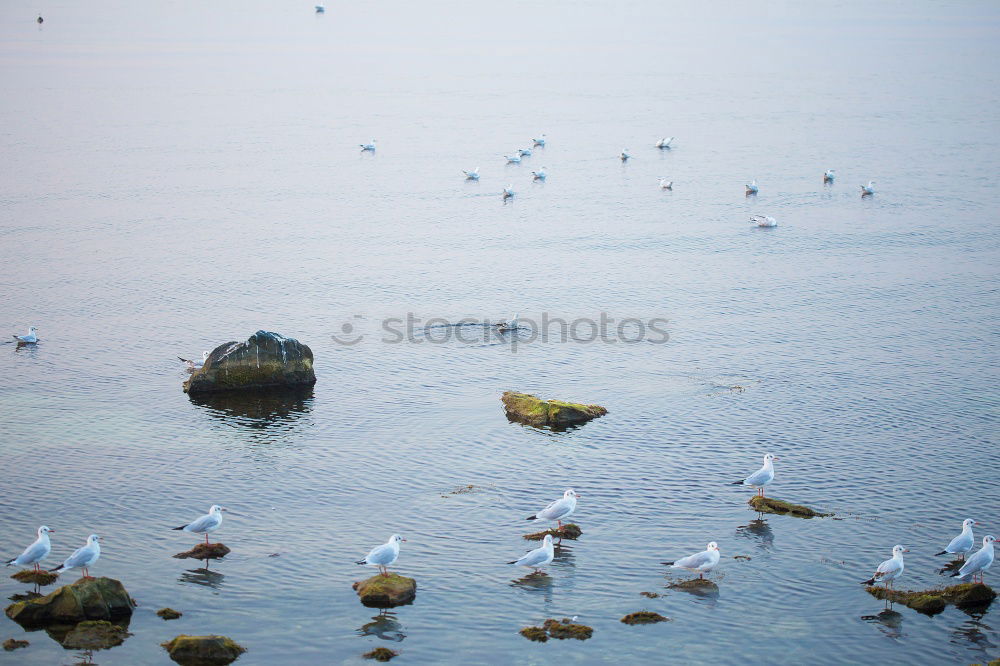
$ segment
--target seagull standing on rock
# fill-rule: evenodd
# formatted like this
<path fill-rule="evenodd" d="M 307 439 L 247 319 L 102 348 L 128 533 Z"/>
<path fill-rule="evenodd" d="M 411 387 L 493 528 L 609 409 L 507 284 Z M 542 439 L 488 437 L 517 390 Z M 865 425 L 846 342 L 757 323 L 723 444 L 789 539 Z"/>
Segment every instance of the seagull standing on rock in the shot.
<path fill-rule="evenodd" d="M 835 179 L 835 170 L 829 168 L 824 174 L 823 181 L 824 179 L 824 183 L 833 183 Z"/>
<path fill-rule="evenodd" d="M 543 132 L 539 138 L 532 139 L 533 147 L 545 147 L 546 143 L 546 136 Z"/>
<path fill-rule="evenodd" d="M 663 564 L 673 567 L 699 573 L 699 578 L 703 578 L 705 573 L 709 572 L 717 566 L 720 560 L 721 554 L 717 543 L 713 541 L 707 544 L 706 550 L 674 561 L 663 562 Z"/>
<path fill-rule="evenodd" d="M 540 573 L 540 567 L 544 567 L 552 562 L 554 558 L 554 548 L 551 534 L 547 534 L 544 538 L 541 546 L 528 552 L 517 560 L 508 562 L 508 564 L 533 568 L 533 573 Z"/>
<path fill-rule="evenodd" d="M 870 180 L 867 185 L 861 185 L 861 197 L 868 196 L 872 196 L 874 193 L 874 186 L 875 182 Z"/>
<path fill-rule="evenodd" d="M 982 548 L 970 557 L 958 572 L 954 573 L 951 577 L 957 577 L 961 579 L 971 575 L 974 583 L 975 581 L 978 574 L 980 584 L 983 582 L 982 574 L 992 565 L 994 558 L 994 547 L 995 537 L 991 535 L 985 535 L 982 541 Z"/>
<path fill-rule="evenodd" d="M 893 557 L 879 564 L 873 576 L 867 580 L 861 583 L 865 585 L 874 585 L 878 583 L 883 583 L 887 590 L 894 580 L 903 574 L 904 568 L 903 553 L 910 551 L 901 545 L 897 545 L 893 547 Z"/>
<path fill-rule="evenodd" d="M 979 524 L 974 519 L 968 518 L 963 521 L 961 533 L 952 540 L 945 549 L 935 554 L 937 556 L 945 554 L 954 554 L 959 555 L 964 559 L 974 544 L 973 526 Z"/>
<path fill-rule="evenodd" d="M 227 511 L 227 509 L 219 505 L 212 505 L 209 510 L 208 514 L 201 516 L 195 520 L 188 524 L 173 528 L 173 530 L 181 530 L 192 533 L 205 535 L 205 544 L 209 545 L 209 539 L 208 534 L 221 526 L 223 519 L 222 512 Z"/>
<path fill-rule="evenodd" d="M 362 565 L 377 566 L 381 575 L 388 576 L 387 566 L 391 565 L 398 559 L 400 548 L 400 543 L 405 540 L 399 535 L 393 534 L 386 543 L 382 544 L 371 549 L 371 550 L 365 558 L 356 562 L 357 564 Z"/>
<path fill-rule="evenodd" d="M 16 565 L 21 566 L 33 565 L 35 573 L 40 571 L 39 563 L 48 556 L 51 550 L 50 540 L 48 534 L 55 531 L 44 525 L 38 527 L 36 540 L 23 551 L 21 555 L 5 562 L 6 566 Z"/>
<path fill-rule="evenodd" d="M 762 497 L 764 496 L 764 487 L 774 479 L 774 474 L 773 461 L 778 459 L 773 454 L 767 453 L 763 459 L 764 462 L 762 468 L 740 481 L 733 482 L 732 485 L 744 485 L 757 487 L 758 491 L 757 494 Z"/>
<path fill-rule="evenodd" d="M 369 143 L 365 144 L 359 144 L 361 148 L 361 152 L 370 152 L 374 153 L 376 150 L 376 141 L 373 137 Z"/>
<path fill-rule="evenodd" d="M 193 372 L 198 369 L 202 368 L 210 355 L 210 351 L 203 351 L 202 361 L 194 361 L 196 360 L 185 359 L 179 356 L 178 359 L 186 364 L 188 371 Z"/>
<path fill-rule="evenodd" d="M 519 151 L 515 151 L 513 155 L 505 155 L 505 160 L 506 158 L 508 164 L 521 164 L 521 156 Z"/>
<path fill-rule="evenodd" d="M 672 190 L 673 182 L 661 177 L 659 180 L 659 185 L 662 190 Z"/>
<path fill-rule="evenodd" d="M 531 173 L 533 177 L 533 181 L 545 181 L 547 176 L 546 169 L 544 166 L 540 170 L 536 171 L 532 171 Z"/>
<path fill-rule="evenodd" d="M 30 326 L 27 333 L 25 336 L 12 335 L 17 340 L 19 344 L 34 344 L 38 342 L 37 331 L 39 330 L 34 326 Z"/>
<path fill-rule="evenodd" d="M 631 156 L 627 151 L 627 149 L 623 149 L 619 157 L 622 163 L 628 162 L 626 161 L 631 158 Z"/>
<path fill-rule="evenodd" d="M 656 142 L 655 147 L 661 149 L 671 149 L 671 143 L 675 137 L 668 137 L 666 138 L 661 138 Z"/>
<path fill-rule="evenodd" d="M 479 174 L 479 167 L 477 167 L 472 171 L 463 171 L 467 180 L 474 181 L 478 181 L 480 177 Z"/>
<path fill-rule="evenodd" d="M 745 192 L 746 196 L 757 195 L 759 190 L 757 183 L 754 178 L 749 184 L 745 185 Z"/>
<path fill-rule="evenodd" d="M 97 534 L 92 534 L 88 537 L 86 545 L 78 549 L 62 563 L 64 564 L 49 570 L 53 572 L 60 573 L 75 568 L 81 568 L 83 571 L 83 578 L 90 578 L 89 573 L 89 566 L 93 565 L 99 559 L 101 551 L 99 543 L 100 538 Z"/>
<path fill-rule="evenodd" d="M 502 196 L 503 200 L 507 201 L 506 200 L 515 196 L 515 193 L 512 188 L 512 184 L 510 184 L 503 189 Z"/>
<path fill-rule="evenodd" d="M 761 228 L 772 228 L 777 226 L 777 220 L 773 217 L 762 215 L 752 215 L 749 222 Z"/>
<path fill-rule="evenodd" d="M 560 530 L 562 527 L 562 520 L 568 518 L 575 510 L 577 503 L 577 499 L 580 495 L 571 488 L 565 491 L 562 498 L 552 502 L 540 511 L 526 519 L 534 522 L 545 521 L 556 521 Z"/>
<path fill-rule="evenodd" d="M 518 150 L 518 152 L 519 156 L 524 157 L 533 155 L 532 154 L 532 150 L 527 148 L 523 148 Z"/>

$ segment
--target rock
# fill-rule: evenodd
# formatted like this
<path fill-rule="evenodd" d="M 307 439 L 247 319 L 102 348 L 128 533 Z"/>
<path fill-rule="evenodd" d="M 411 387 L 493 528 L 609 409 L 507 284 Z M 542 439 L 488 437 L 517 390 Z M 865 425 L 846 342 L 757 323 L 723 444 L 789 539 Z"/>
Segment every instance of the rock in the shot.
<path fill-rule="evenodd" d="M 720 591 L 718 585 L 711 580 L 699 578 L 694 578 L 672 583 L 667 585 L 667 588 L 682 591 L 697 596 L 702 597 L 713 598 L 718 597 Z"/>
<path fill-rule="evenodd" d="M 639 593 L 641 594 L 639 595 L 649 598 L 658 598 L 661 596 L 659 593 L 653 592 L 644 591 Z"/>
<path fill-rule="evenodd" d="M 161 644 L 168 652 L 171 659 L 182 666 L 224 666 L 236 660 L 246 649 L 227 637 L 214 635 L 201 636 L 179 635 L 170 641 Z"/>
<path fill-rule="evenodd" d="M 294 340 L 268 331 L 258 331 L 245 342 L 229 342 L 214 348 L 202 368 L 195 371 L 183 385 L 184 391 L 191 394 L 248 389 L 301 387 L 315 385 L 316 379 L 313 367 L 313 354 L 309 347 Z"/>
<path fill-rule="evenodd" d="M 96 621 L 85 621 L 78 624 L 67 633 L 60 642 L 64 648 L 85 650 L 104 649 L 120 645 L 130 634 L 125 627 L 102 620 Z"/>
<path fill-rule="evenodd" d="M 46 586 L 51 584 L 56 581 L 59 577 L 59 574 L 43 570 L 39 571 L 35 571 L 31 569 L 27 569 L 16 572 L 9 577 L 22 583 L 32 583 L 41 586 Z"/>
<path fill-rule="evenodd" d="M 657 613 L 648 611 L 638 611 L 625 616 L 619 620 L 623 623 L 631 625 L 642 624 L 647 624 L 670 621 L 668 618 Z"/>
<path fill-rule="evenodd" d="M 551 618 L 544 621 L 542 627 L 524 627 L 518 633 L 532 641 L 545 642 L 550 638 L 563 639 L 573 638 L 580 640 L 586 640 L 592 636 L 593 630 L 590 626 L 575 624 L 569 618 L 565 618 L 561 621 Z"/>
<path fill-rule="evenodd" d="M 23 626 L 28 627 L 40 627 L 49 624 L 73 624 L 89 620 L 116 620 L 129 618 L 135 605 L 120 581 L 104 577 L 98 578 L 82 578 L 72 584 L 64 586 L 45 596 L 12 604 L 6 608 L 6 615 Z"/>
<path fill-rule="evenodd" d="M 399 653 L 384 647 L 378 647 L 369 652 L 363 654 L 362 656 L 367 659 L 373 659 L 380 662 L 387 662 L 399 655 Z"/>
<path fill-rule="evenodd" d="M 893 602 L 899 603 L 925 614 L 932 615 L 942 612 L 949 603 L 953 604 L 961 608 L 974 608 L 988 605 L 997 595 L 993 589 L 983 583 L 965 583 L 944 588 L 919 591 L 905 591 L 887 590 L 883 587 L 870 586 L 866 588 L 869 593 L 879 599 L 888 599 Z"/>
<path fill-rule="evenodd" d="M 210 544 L 200 543 L 190 550 L 173 555 L 174 558 L 182 559 L 191 558 L 202 560 L 211 559 L 220 559 L 232 551 L 228 547 L 221 543 Z"/>
<path fill-rule="evenodd" d="M 547 426 L 555 429 L 559 429 L 584 423 L 607 413 L 606 408 L 596 405 L 588 405 L 552 400 L 546 401 L 532 395 L 508 391 L 503 394 L 501 399 L 505 407 L 508 419 L 536 427 Z"/>
<path fill-rule="evenodd" d="M 733 559 L 739 561 L 749 561 L 753 558 L 750 557 L 752 556 L 739 554 L 734 556 L 733 555 Z"/>
<path fill-rule="evenodd" d="M 538 642 L 548 642 L 548 633 L 544 628 L 531 626 L 522 628 L 519 632 L 521 635 L 530 640 Z"/>
<path fill-rule="evenodd" d="M 4 641 L 2 645 L 5 651 L 12 651 L 18 649 L 27 647 L 30 645 L 29 641 L 10 638 Z"/>
<path fill-rule="evenodd" d="M 352 587 L 356 591 L 363 605 L 375 608 L 389 608 L 412 603 L 415 598 L 416 590 L 416 584 L 414 579 L 391 573 L 387 575 L 377 574 L 363 581 L 355 582 Z"/>
<path fill-rule="evenodd" d="M 524 540 L 539 541 L 543 540 L 546 535 L 551 535 L 555 538 L 576 540 L 583 533 L 577 524 L 567 524 L 559 528 L 555 528 L 531 534 L 523 535 Z"/>
<path fill-rule="evenodd" d="M 184 614 L 171 608 L 167 607 L 168 608 L 162 608 L 155 613 L 160 617 L 165 620 L 171 620 L 180 618 Z"/>
<path fill-rule="evenodd" d="M 782 515 L 790 515 L 796 517 L 807 518 L 833 516 L 833 513 L 820 513 L 808 507 L 779 500 L 774 498 L 766 497 L 754 496 L 747 503 L 758 512 Z"/>

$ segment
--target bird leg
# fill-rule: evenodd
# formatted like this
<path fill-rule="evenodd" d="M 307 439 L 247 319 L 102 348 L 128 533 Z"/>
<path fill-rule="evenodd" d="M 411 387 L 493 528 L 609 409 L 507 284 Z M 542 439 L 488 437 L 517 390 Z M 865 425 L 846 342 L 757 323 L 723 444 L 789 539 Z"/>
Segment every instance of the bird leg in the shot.
<path fill-rule="evenodd" d="M 209 545 L 209 536 L 207 532 L 205 534 L 205 542 L 206 546 Z"/>

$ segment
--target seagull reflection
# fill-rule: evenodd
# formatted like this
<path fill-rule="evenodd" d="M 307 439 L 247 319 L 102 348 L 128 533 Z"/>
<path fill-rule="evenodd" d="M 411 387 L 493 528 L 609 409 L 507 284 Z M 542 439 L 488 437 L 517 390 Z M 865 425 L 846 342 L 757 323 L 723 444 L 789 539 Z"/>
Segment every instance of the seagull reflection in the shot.
<path fill-rule="evenodd" d="M 982 622 L 982 613 L 977 616 L 974 616 L 953 631 L 953 636 L 959 641 L 974 646 L 979 649 L 993 649 L 998 646 L 989 639 L 989 634 L 993 632 L 992 627 Z M 990 660 L 983 658 L 984 663 Z"/>
<path fill-rule="evenodd" d="M 383 609 L 378 615 L 371 617 L 372 621 L 364 624 L 357 631 L 358 636 L 366 636 L 373 635 L 383 640 L 399 642 L 403 640 L 407 635 L 403 632 L 403 627 L 396 619 L 396 614 Z"/>
<path fill-rule="evenodd" d="M 221 588 L 225 576 L 219 572 L 211 571 L 208 567 L 208 560 L 205 560 L 205 567 L 186 571 L 181 574 L 179 581 L 189 583 L 205 586 L 217 590 Z"/>
<path fill-rule="evenodd" d="M 737 527 L 736 531 L 736 535 L 740 537 L 749 538 L 758 542 L 758 547 L 764 550 L 769 550 L 773 549 L 774 534 L 767 521 L 759 518 L 751 521 L 746 525 Z"/>
<path fill-rule="evenodd" d="M 876 625 L 879 630 L 889 638 L 896 639 L 903 637 L 902 627 L 903 623 L 903 615 L 891 609 L 888 608 L 875 615 L 862 616 L 861 619 Z"/>

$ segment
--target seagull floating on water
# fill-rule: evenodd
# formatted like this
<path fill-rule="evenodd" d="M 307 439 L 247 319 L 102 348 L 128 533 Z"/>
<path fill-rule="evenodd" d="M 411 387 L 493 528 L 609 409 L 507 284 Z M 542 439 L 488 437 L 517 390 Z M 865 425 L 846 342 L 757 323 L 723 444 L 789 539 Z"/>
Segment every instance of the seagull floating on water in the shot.
<path fill-rule="evenodd" d="M 515 196 L 515 193 L 512 188 L 512 184 L 510 184 L 503 189 L 502 196 L 503 200 L 506 200 Z"/>
<path fill-rule="evenodd" d="M 528 552 L 517 560 L 508 562 L 508 564 L 533 568 L 535 573 L 538 573 L 540 568 L 549 564 L 554 560 L 554 549 L 552 536 L 548 533 L 544 538 L 541 546 Z"/>
<path fill-rule="evenodd" d="M 945 554 L 955 554 L 959 555 L 964 559 L 974 544 L 973 526 L 980 524 L 973 519 L 968 518 L 963 521 L 961 533 L 952 540 L 945 549 L 935 554 L 937 556 Z"/>
<path fill-rule="evenodd" d="M 543 167 L 537 171 L 532 171 L 531 173 L 535 181 L 539 180 L 544 181 L 547 176 L 546 169 L 543 165 Z"/>
<path fill-rule="evenodd" d="M 35 572 L 40 571 L 39 563 L 48 556 L 51 550 L 50 540 L 48 534 L 55 531 L 44 525 L 38 527 L 36 540 L 30 545 L 17 557 L 6 561 L 6 566 L 16 565 L 21 566 L 33 565 Z"/>
<path fill-rule="evenodd" d="M 861 185 L 861 196 L 870 196 L 874 194 L 874 186 L 875 182 L 870 180 L 867 185 Z"/>
<path fill-rule="evenodd" d="M 623 163 L 627 162 L 627 160 L 631 158 L 631 156 L 627 151 L 627 149 L 623 149 L 619 157 L 620 159 Z"/>
<path fill-rule="evenodd" d="M 467 180 L 478 181 L 480 177 L 479 174 L 479 167 L 477 167 L 472 171 L 463 171 Z"/>
<path fill-rule="evenodd" d="M 569 517 L 576 510 L 577 499 L 580 495 L 571 488 L 565 491 L 563 497 L 548 504 L 545 508 L 533 515 L 526 519 L 536 522 L 543 521 L 557 521 L 558 527 L 562 528 L 562 520 Z"/>
<path fill-rule="evenodd" d="M 222 512 L 227 511 L 227 509 L 219 505 L 212 505 L 208 513 L 185 525 L 173 528 L 173 530 L 181 530 L 192 533 L 205 535 L 205 544 L 209 544 L 208 534 L 221 526 L 223 519 Z"/>
<path fill-rule="evenodd" d="M 951 577 L 958 577 L 963 579 L 968 576 L 972 575 L 974 583 L 978 574 L 980 584 L 983 582 L 982 574 L 992 565 L 994 558 L 994 547 L 995 537 L 991 535 L 985 535 L 982 541 L 982 548 L 974 554 L 968 558 L 966 562 L 958 572 L 954 573 Z"/>
<path fill-rule="evenodd" d="M 543 132 L 539 138 L 532 138 L 533 147 L 545 147 L 546 143 L 546 136 Z"/>
<path fill-rule="evenodd" d="M 315 12 L 318 13 L 324 13 L 325 11 L 325 6 L 321 5 L 315 5 Z"/>
<path fill-rule="evenodd" d="M 14 338 L 21 344 L 33 344 L 38 342 L 37 333 L 38 329 L 34 326 L 30 326 L 28 330 L 27 334 L 23 336 L 13 335 Z"/>
<path fill-rule="evenodd" d="M 88 537 L 86 545 L 78 549 L 64 561 L 61 565 L 49 570 L 53 572 L 60 573 L 75 568 L 81 568 L 83 571 L 83 578 L 90 578 L 89 573 L 89 566 L 93 565 L 100 558 L 100 538 L 97 534 L 92 534 Z"/>
<path fill-rule="evenodd" d="M 506 158 L 508 164 L 521 164 L 521 158 L 520 151 L 515 151 L 515 154 L 509 155 L 505 155 L 505 160 Z"/>
<path fill-rule="evenodd" d="M 745 485 L 757 487 L 758 491 L 757 494 L 764 497 L 764 487 L 774 479 L 774 474 L 773 461 L 778 459 L 773 454 L 767 453 L 763 457 L 764 463 L 762 468 L 740 481 L 733 482 L 733 485 Z"/>
<path fill-rule="evenodd" d="M 903 553 L 910 551 L 901 545 L 897 545 L 893 547 L 893 557 L 879 564 L 873 576 L 869 579 L 861 583 L 865 585 L 874 585 L 878 583 L 883 583 L 887 590 L 895 579 L 902 575 L 904 568 Z"/>
<path fill-rule="evenodd" d="M 745 185 L 745 192 L 747 196 L 754 195 L 758 194 L 758 187 L 757 183 L 755 179 L 753 179 L 750 184 Z"/>
<path fill-rule="evenodd" d="M 824 174 L 823 181 L 824 179 L 824 183 L 833 183 L 835 179 L 835 170 L 829 168 Z"/>
<path fill-rule="evenodd" d="M 668 137 L 666 138 L 661 138 L 656 142 L 655 147 L 661 149 L 671 149 L 671 143 L 676 137 Z"/>
<path fill-rule="evenodd" d="M 517 313 L 508 321 L 496 324 L 500 333 L 508 332 L 519 328 L 518 318 L 518 314 Z"/>
<path fill-rule="evenodd" d="M 532 150 L 527 148 L 522 148 L 518 150 L 518 152 L 521 157 L 530 156 L 532 155 Z"/>
<path fill-rule="evenodd" d="M 775 218 L 764 215 L 752 215 L 749 222 L 761 228 L 770 228 L 778 226 Z"/>
<path fill-rule="evenodd" d="M 210 351 L 203 351 L 202 361 L 197 361 L 183 358 L 178 356 L 178 359 L 186 364 L 188 370 L 192 372 L 203 367 L 203 366 L 210 354 Z"/>
<path fill-rule="evenodd" d="M 383 575 L 388 575 L 387 566 L 391 565 L 397 560 L 400 549 L 400 542 L 407 541 L 400 536 L 394 533 L 385 544 L 378 545 L 371 550 L 365 558 L 356 562 L 358 565 L 365 565 L 376 566 Z"/>
<path fill-rule="evenodd" d="M 707 544 L 706 550 L 674 561 L 663 562 L 663 564 L 671 566 L 673 568 L 685 569 L 694 573 L 699 573 L 699 578 L 703 578 L 705 573 L 709 572 L 717 566 L 720 560 L 721 554 L 717 543 L 713 541 Z"/>
<path fill-rule="evenodd" d="M 672 190 L 673 182 L 661 177 L 659 180 L 659 185 L 662 190 Z"/>
<path fill-rule="evenodd" d="M 370 143 L 364 144 L 359 144 L 362 152 L 368 151 L 374 153 L 376 150 L 376 139 L 371 139 Z"/>

